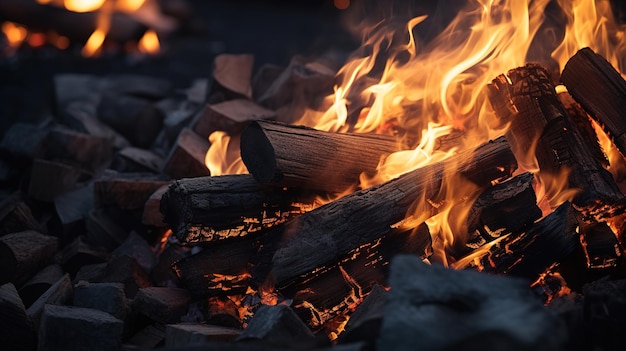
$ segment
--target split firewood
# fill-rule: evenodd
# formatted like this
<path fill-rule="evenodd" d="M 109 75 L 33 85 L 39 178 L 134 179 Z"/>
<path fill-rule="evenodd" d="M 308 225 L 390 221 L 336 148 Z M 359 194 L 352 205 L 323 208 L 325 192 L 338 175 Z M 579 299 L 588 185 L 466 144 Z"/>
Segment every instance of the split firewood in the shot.
<path fill-rule="evenodd" d="M 392 226 L 405 219 L 410 209 L 417 212 L 413 217 L 423 221 L 437 212 L 436 204 L 442 201 L 441 185 L 445 174 L 463 178 L 474 185 L 469 187 L 476 191 L 487 188 L 494 182 L 508 178 L 518 166 L 505 138 L 499 138 L 470 151 L 464 152 L 444 161 L 429 165 L 404 174 L 397 178 L 380 185 L 353 193 L 313 210 L 266 234 L 252 273 L 255 281 L 261 283 L 270 276 L 278 287 L 282 287 L 319 267 L 336 261 L 347 252 L 383 236 L 390 232 Z M 418 203 L 419 199 L 427 200 Z"/>
<path fill-rule="evenodd" d="M 584 140 L 584 133 L 580 132 L 557 97 L 550 75 L 546 69 L 538 65 L 530 64 L 526 66 L 510 70 L 506 76 L 500 74 L 489 86 L 489 98 L 499 118 L 511 124 L 506 135 L 518 160 L 528 166 L 536 156 L 541 176 L 547 175 L 556 176 L 564 172 L 569 172 L 568 177 L 569 187 L 579 191 L 573 200 L 573 204 L 584 211 L 585 216 L 599 219 L 612 217 L 626 210 L 626 199 L 617 186 L 612 176 L 596 158 L 597 152 L 590 151 L 589 142 Z M 534 155 L 529 155 L 529 150 L 533 150 L 535 144 Z"/>
<path fill-rule="evenodd" d="M 134 298 L 141 289 L 151 287 L 152 283 L 148 275 L 135 258 L 125 255 L 112 257 L 107 264 L 104 276 L 96 282 L 113 283 L 123 283 L 126 296 L 130 299 Z"/>
<path fill-rule="evenodd" d="M 130 146 L 130 142 L 115 130 L 97 118 L 97 105 L 88 101 L 79 101 L 71 101 L 59 113 L 59 117 L 62 123 L 75 130 L 86 133 L 93 136 L 102 138 L 109 141 L 115 149 L 122 149 Z"/>
<path fill-rule="evenodd" d="M 124 346 L 128 346 L 129 349 L 133 349 L 148 350 L 162 347 L 165 339 L 165 332 L 166 326 L 160 323 L 154 323 L 144 327 L 140 330 L 133 334 L 129 339 L 124 342 Z"/>
<path fill-rule="evenodd" d="M 565 202 L 550 214 L 522 233 L 518 234 L 513 233 L 503 237 L 487 248 L 479 248 L 475 254 L 471 254 L 457 262 L 457 269 L 468 265 L 485 272 L 523 277 L 532 280 L 536 280 L 539 274 L 543 272 L 552 265 L 575 253 L 579 243 L 577 214 L 569 202 Z"/>
<path fill-rule="evenodd" d="M 241 237 L 267 229 L 282 223 L 304 212 L 313 202 L 313 195 L 296 189 L 283 189 L 260 184 L 248 173 L 238 175 L 230 175 L 181 179 L 174 182 L 162 197 L 161 208 L 165 222 L 169 224 L 175 234 L 181 242 L 194 243 L 215 241 L 228 238 Z"/>
<path fill-rule="evenodd" d="M 272 306 L 266 305 L 261 306 L 256 312 L 246 328 L 237 339 L 241 341 L 248 340 L 262 340 L 274 345 L 292 345 L 297 349 L 296 345 L 313 344 L 315 340 L 315 337 L 309 328 L 299 319 L 290 306 L 280 304 Z"/>
<path fill-rule="evenodd" d="M 129 235 L 129 231 L 122 227 L 120 223 L 102 208 L 90 211 L 85 224 L 87 233 L 86 234 L 87 241 L 93 245 L 102 247 L 110 250 L 114 249 L 124 242 Z"/>
<path fill-rule="evenodd" d="M 70 273 L 71 276 L 75 276 L 78 271 L 82 266 L 105 262 L 110 256 L 108 252 L 101 248 L 93 246 L 86 242 L 84 236 L 79 236 L 61 250 L 60 255 L 60 262 L 66 272 Z"/>
<path fill-rule="evenodd" d="M 62 306 L 46 305 L 41 316 L 41 326 L 39 334 L 38 349 L 43 350 L 76 350 L 80 349 L 99 350 L 120 350 L 124 322 L 105 312 L 95 309 L 71 306 Z"/>
<path fill-rule="evenodd" d="M 153 192 L 145 203 L 143 210 L 142 217 L 142 224 L 159 228 L 167 228 L 167 225 L 164 221 L 164 217 L 160 210 L 161 202 L 163 196 L 169 188 L 169 184 L 162 186 Z"/>
<path fill-rule="evenodd" d="M 68 191 L 76 189 L 81 183 L 86 181 L 91 178 L 90 174 L 82 169 L 58 162 L 48 161 L 41 159 L 35 159 L 31 172 L 31 176 L 28 188 L 28 194 L 31 198 L 47 202 L 53 202 L 56 197 Z"/>
<path fill-rule="evenodd" d="M 205 163 L 206 155 L 210 145 L 206 137 L 201 137 L 188 128 L 184 128 L 180 133 L 165 162 L 164 163 L 162 171 L 166 174 L 175 179 L 190 177 L 197 177 L 211 175 Z"/>
<path fill-rule="evenodd" d="M 472 271 L 458 271 L 437 265 L 427 265 L 414 256 L 398 255 L 391 263 L 390 291 L 387 295 L 384 315 L 377 347 L 389 350 L 449 350 L 460 349 L 483 350 L 505 350 L 559 349 L 568 337 L 562 320 L 548 311 L 535 296 L 530 293 L 527 282 L 509 277 L 494 276 Z"/>
<path fill-rule="evenodd" d="M 148 287 L 141 289 L 133 300 L 133 309 L 154 321 L 161 323 L 176 323 L 180 322 L 180 318 L 187 313 L 188 307 L 190 300 L 190 295 L 186 290 L 177 288 L 157 287 Z"/>
<path fill-rule="evenodd" d="M 537 205 L 537 201 L 533 185 L 534 175 L 530 173 L 524 173 L 488 189 L 479 196 L 472 206 L 467 216 L 467 227 L 468 237 L 465 243 L 465 248 L 458 250 L 464 255 L 471 249 L 475 249 L 504 235 L 511 233 L 518 233 L 542 216 L 542 211 Z"/>
<path fill-rule="evenodd" d="M 51 264 L 41 270 L 35 275 L 20 287 L 19 292 L 21 298 L 27 308 L 29 307 L 58 280 L 63 277 L 64 273 L 62 267 L 57 264 Z"/>
<path fill-rule="evenodd" d="M 218 100 L 216 102 L 233 99 L 239 97 L 250 99 L 252 95 L 251 80 L 254 61 L 254 55 L 242 54 L 238 55 L 232 54 L 220 54 L 214 60 L 214 67 L 213 71 L 214 85 L 209 100 Z M 221 96 L 215 96 L 216 94 Z"/>
<path fill-rule="evenodd" d="M 623 118 L 623 113 L 626 109 L 626 82 L 619 72 L 604 58 L 589 48 L 583 48 L 570 58 L 565 66 L 561 75 L 561 80 L 566 86 L 568 91 L 603 128 L 623 155 L 626 155 L 626 123 Z"/>
<path fill-rule="evenodd" d="M 99 119 L 117 131 L 131 142 L 135 146 L 143 148 L 147 148 L 151 146 L 161 129 L 164 117 L 162 112 L 154 106 L 152 102 L 148 100 L 134 96 L 119 94 L 104 94 L 99 103 L 97 109 L 97 114 Z"/>
<path fill-rule="evenodd" d="M 129 302 L 126 298 L 124 290 L 124 285 L 120 283 L 90 283 L 83 281 L 75 285 L 73 300 L 73 305 L 79 307 L 96 309 L 110 314 L 116 318 L 123 320 L 126 318 L 130 310 Z"/>
<path fill-rule="evenodd" d="M 580 219 L 580 238 L 586 262 L 587 268 L 597 269 L 610 268 L 615 267 L 621 263 L 623 259 L 623 248 L 613 231 L 606 222 L 591 222 Z"/>
<path fill-rule="evenodd" d="M 45 306 L 50 305 L 63 305 L 67 304 L 71 301 L 73 293 L 73 286 L 69 274 L 66 274 L 58 280 L 42 295 L 27 309 L 27 314 L 32 321 L 36 330 L 38 330 L 40 326 L 40 319 Z"/>
<path fill-rule="evenodd" d="M 11 282 L 0 286 L 0 337 L 3 343 L 2 347 L 8 350 L 23 351 L 36 350 L 36 334 L 34 331 L 32 323 L 26 313 L 25 307 L 15 287 Z"/>
<path fill-rule="evenodd" d="M 339 335 L 337 340 L 338 344 L 350 343 L 351 342 L 365 341 L 373 347 L 379 335 L 381 325 L 384 314 L 385 301 L 387 293 L 386 289 L 379 285 L 375 285 L 370 293 L 350 316 L 348 321 L 345 326 L 345 331 Z"/>
<path fill-rule="evenodd" d="M 133 147 L 125 147 L 118 152 L 112 162 L 109 168 L 124 173 L 138 173 L 151 172 L 158 173 L 162 168 L 163 158 L 149 150 Z"/>
<path fill-rule="evenodd" d="M 7 234 L 29 230 L 40 230 L 41 226 L 34 217 L 30 208 L 25 202 L 21 200 L 21 196 L 18 192 L 10 196 L 9 196 L 0 202 L 0 236 Z"/>
<path fill-rule="evenodd" d="M 253 97 L 255 100 L 262 96 L 278 78 L 284 70 L 284 67 L 272 64 L 264 64 L 258 68 L 252 79 L 252 85 Z"/>
<path fill-rule="evenodd" d="M 13 282 L 17 287 L 25 282 L 42 268 L 50 264 L 57 249 L 57 238 L 39 233 L 31 230 L 10 234 L 0 237 L 0 283 Z"/>
<path fill-rule="evenodd" d="M 392 137 L 380 135 L 360 134 L 344 134 L 319 131 L 308 127 L 288 125 L 263 121 L 257 121 L 250 124 L 241 136 L 241 157 L 249 172 L 261 183 L 276 183 L 289 187 L 297 187 L 339 193 L 355 188 L 359 181 L 359 175 L 363 172 L 373 176 L 382 157 L 399 150 L 400 144 Z"/>
<path fill-rule="evenodd" d="M 246 99 L 235 99 L 207 105 L 198 112 L 191 123 L 191 128 L 199 135 L 208 137 L 213 131 L 225 131 L 229 136 L 240 134 L 250 121 L 264 119 L 272 119 L 276 116 L 275 112 Z"/>
<path fill-rule="evenodd" d="M 85 234 L 85 220 L 93 209 L 94 205 L 94 200 L 93 181 L 74 190 L 68 191 L 54 198 L 54 207 L 61 227 L 58 235 L 62 247 L 73 240 L 77 237 Z"/>
<path fill-rule="evenodd" d="M 164 177 L 151 174 L 139 173 L 128 173 L 106 172 L 94 182 L 94 194 L 96 207 L 109 206 L 114 206 L 123 210 L 131 210 L 142 209 L 152 193 L 159 188 L 170 183 Z"/>
<path fill-rule="evenodd" d="M 112 144 L 110 140 L 98 136 L 77 132 L 61 126 L 56 126 L 51 128 L 46 141 L 46 159 L 64 161 L 69 163 L 78 165 L 84 168 L 95 172 L 103 169 L 111 161 L 113 154 Z"/>
<path fill-rule="evenodd" d="M 181 323 L 179 324 L 169 324 L 166 326 L 165 343 L 166 347 L 183 347 L 193 345 L 204 344 L 210 342 L 224 342 L 233 341 L 241 334 L 241 330 L 212 325 L 202 324 Z"/>

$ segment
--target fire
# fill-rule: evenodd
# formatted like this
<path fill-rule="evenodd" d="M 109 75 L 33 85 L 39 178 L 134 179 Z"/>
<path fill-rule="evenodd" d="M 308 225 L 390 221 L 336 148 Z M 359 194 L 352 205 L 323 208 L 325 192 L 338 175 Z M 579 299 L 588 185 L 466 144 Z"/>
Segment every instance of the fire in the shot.
<path fill-rule="evenodd" d="M 26 28 L 15 23 L 11 22 L 3 22 L 1 28 L 1 29 L 8 41 L 10 47 L 14 49 L 20 46 L 22 42 L 26 39 L 28 32 Z"/>
<path fill-rule="evenodd" d="M 106 0 L 65 0 L 64 3 L 65 8 L 71 11 L 76 12 L 89 12 L 97 10 L 102 7 Z"/>
<path fill-rule="evenodd" d="M 152 30 L 147 30 L 140 40 L 138 44 L 138 48 L 140 52 L 148 54 L 155 54 L 159 52 L 160 48 L 160 44 L 159 39 L 156 32 Z"/>
<path fill-rule="evenodd" d="M 215 131 L 209 137 L 209 139 L 211 146 L 207 152 L 205 162 L 207 167 L 210 171 L 211 175 L 216 176 L 226 174 L 243 174 L 248 173 L 246 168 L 239 154 L 238 143 L 231 143 L 231 138 L 227 133 L 220 131 Z"/>

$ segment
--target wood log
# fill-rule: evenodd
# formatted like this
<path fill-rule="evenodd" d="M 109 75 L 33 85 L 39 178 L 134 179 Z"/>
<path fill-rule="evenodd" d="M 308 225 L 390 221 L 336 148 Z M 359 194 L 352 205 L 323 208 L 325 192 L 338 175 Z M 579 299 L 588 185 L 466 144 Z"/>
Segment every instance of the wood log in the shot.
<path fill-rule="evenodd" d="M 11 282 L 0 286 L 0 337 L 3 343 L 2 347 L 7 350 L 24 351 L 36 350 L 36 335 L 33 329 L 32 323 L 26 313 L 25 307 L 15 287 Z"/>
<path fill-rule="evenodd" d="M 130 299 L 134 298 L 141 289 L 151 287 L 152 283 L 148 275 L 139 264 L 135 258 L 124 255 L 114 257 L 107 263 L 105 274 L 98 282 L 111 283 L 123 283 L 126 296 Z"/>
<path fill-rule="evenodd" d="M 124 346 L 128 346 L 128 349 L 134 349 L 147 350 L 151 349 L 160 348 L 164 343 L 166 330 L 166 326 L 160 323 L 155 323 L 145 327 L 137 332 L 133 335 L 125 342 Z"/>
<path fill-rule="evenodd" d="M 343 134 L 319 131 L 308 127 L 286 125 L 264 121 L 257 121 L 250 124 L 241 136 L 241 157 L 249 172 L 261 183 L 277 183 L 289 187 L 297 187 L 339 193 L 358 187 L 359 175 L 363 172 L 373 176 L 382 157 L 399 150 L 400 144 L 392 137 L 379 135 L 359 134 Z"/>
<path fill-rule="evenodd" d="M 20 297 L 27 309 L 29 307 L 56 282 L 63 277 L 64 273 L 62 267 L 57 264 L 53 264 L 44 268 L 25 283 L 22 286 L 19 290 Z"/>
<path fill-rule="evenodd" d="M 130 310 L 130 306 L 124 291 L 124 285 L 120 283 L 90 283 L 83 281 L 75 285 L 73 300 L 73 306 L 96 309 L 110 314 L 116 318 L 124 321 Z"/>
<path fill-rule="evenodd" d="M 529 64 L 507 72 L 507 76 L 499 75 L 489 86 L 489 98 L 499 118 L 506 122 L 510 121 L 510 126 L 506 134 L 517 159 L 527 167 L 536 158 L 541 177 L 557 176 L 561 172 L 568 171 L 569 187 L 579 191 L 572 201 L 574 205 L 584 210 L 585 216 L 598 219 L 612 217 L 626 210 L 626 199 L 617 186 L 612 176 L 594 156 L 598 154 L 589 150 L 590 141 L 585 141 L 584 133 L 580 132 L 557 97 L 551 78 L 547 70 L 539 65 Z M 528 150 L 533 150 L 535 144 L 534 155 L 529 155 Z"/>
<path fill-rule="evenodd" d="M 57 249 L 57 238 L 39 233 L 32 230 L 10 234 L 0 237 L 0 283 L 13 282 L 17 287 L 25 282 L 42 268 L 50 264 Z"/>
<path fill-rule="evenodd" d="M 142 148 L 149 148 L 152 144 L 161 130 L 163 123 L 164 116 L 162 112 L 154 106 L 152 102 L 148 100 L 134 96 L 116 93 L 112 94 L 104 94 L 99 103 L 97 109 L 97 114 L 99 119 L 117 131 L 131 142 L 135 146 Z"/>
<path fill-rule="evenodd" d="M 58 112 L 59 117 L 62 123 L 75 130 L 108 140 L 115 149 L 122 149 L 130 146 L 130 142 L 120 134 L 97 118 L 97 106 L 95 102 L 85 101 L 74 101 L 66 103 L 68 105 Z"/>
<path fill-rule="evenodd" d="M 324 328 L 337 317 L 349 314 L 370 293 L 374 285 L 388 285 L 388 266 L 393 256 L 403 253 L 416 255 L 425 259 L 432 253 L 431 238 L 427 225 L 423 223 L 416 228 L 405 230 L 395 230 L 379 239 L 363 245 L 345 254 L 339 262 L 325 267 L 320 267 L 308 278 L 279 290 L 281 295 L 293 300 L 294 309 L 301 319 L 317 332 Z"/>
<path fill-rule="evenodd" d="M 54 206 L 59 222 L 58 236 L 60 240 L 60 245 L 64 246 L 76 238 L 85 234 L 85 220 L 93 209 L 94 205 L 94 198 L 93 181 L 74 190 L 66 192 L 54 198 Z"/>
<path fill-rule="evenodd" d="M 275 112 L 246 99 L 235 99 L 213 104 L 208 104 L 198 112 L 191 123 L 191 128 L 200 136 L 208 136 L 215 131 L 223 131 L 232 136 L 240 134 L 250 121 L 264 119 L 272 119 L 276 116 Z"/>
<path fill-rule="evenodd" d="M 337 340 L 338 344 L 341 344 L 353 342 L 364 341 L 373 346 L 378 338 L 381 325 L 384 313 L 385 301 L 387 290 L 379 285 L 375 285 L 370 293 L 350 316 L 345 328 L 344 332 L 340 334 Z"/>
<path fill-rule="evenodd" d="M 533 281 L 550 266 L 575 253 L 579 242 L 577 230 L 579 224 L 576 218 L 576 212 L 569 202 L 565 202 L 550 214 L 521 234 L 510 234 L 503 237 L 485 250 L 485 248 L 479 248 L 476 253 L 468 255 L 467 259 L 462 259 L 456 263 L 455 268 L 460 268 L 467 266 L 484 272 L 523 277 Z"/>
<path fill-rule="evenodd" d="M 518 233 L 542 216 L 542 211 L 537 205 L 537 201 L 533 185 L 534 175 L 527 172 L 494 186 L 481 194 L 472 206 L 467 216 L 467 228 L 468 236 L 463 249 L 458 249 L 459 253 L 455 252 L 455 256 L 459 257 L 469 253 L 470 249 L 475 249 L 504 235 L 511 233 Z"/>
<path fill-rule="evenodd" d="M 282 287 L 319 267 L 336 261 L 346 253 L 366 243 L 381 237 L 390 232 L 391 226 L 405 219 L 410 209 L 414 209 L 422 222 L 438 210 L 431 205 L 442 201 L 441 185 L 444 180 L 444 174 L 452 174 L 465 179 L 474 184 L 478 190 L 486 188 L 494 182 L 508 178 L 518 166 L 505 138 L 499 138 L 475 149 L 466 151 L 456 155 L 445 161 L 429 165 L 404 174 L 397 178 L 380 185 L 353 193 L 318 208 L 299 217 L 285 225 L 266 234 L 260 251 L 252 268 L 252 272 L 255 282 L 261 283 L 269 277 L 275 281 L 277 287 Z M 427 200 L 416 204 L 420 199 Z"/>
<path fill-rule="evenodd" d="M 623 248 L 615 234 L 606 222 L 590 222 L 580 219 L 580 238 L 586 261 L 587 268 L 598 269 L 612 268 L 618 266 L 623 261 Z"/>
<path fill-rule="evenodd" d="M 222 54 L 215 57 L 214 62 L 213 76 L 214 80 L 214 85 L 209 100 L 214 100 L 222 101 L 240 97 L 250 99 L 252 95 L 251 80 L 254 61 L 254 56 L 249 54 Z M 214 96 L 217 94 L 221 95 L 218 97 Z"/>
<path fill-rule="evenodd" d="M 29 230 L 42 230 L 41 226 L 34 217 L 30 208 L 26 203 L 21 200 L 21 196 L 19 193 L 15 193 L 0 202 L 0 236 L 7 234 Z"/>
<path fill-rule="evenodd" d="M 73 294 L 73 287 L 68 273 L 66 274 L 58 280 L 42 295 L 27 309 L 27 314 L 32 321 L 36 330 L 38 330 L 40 326 L 40 318 L 46 305 L 63 305 L 67 304 L 71 301 Z"/>
<path fill-rule="evenodd" d="M 148 287 L 140 289 L 133 301 L 133 308 L 154 321 L 165 324 L 170 323 L 179 323 L 181 317 L 186 314 L 190 301 L 190 294 L 184 289 L 160 287 Z"/>
<path fill-rule="evenodd" d="M 208 140 L 199 136 L 188 128 L 184 128 L 180 133 L 165 162 L 161 171 L 175 179 L 190 177 L 197 177 L 211 175 L 205 163 L 206 154 L 210 146 Z"/>
<path fill-rule="evenodd" d="M 125 147 L 118 152 L 112 162 L 109 168 L 124 173 L 140 173 L 151 172 L 158 173 L 162 168 L 163 158 L 149 150 L 133 147 Z"/>
<path fill-rule="evenodd" d="M 167 225 L 164 220 L 164 217 L 160 210 L 161 202 L 163 196 L 169 188 L 169 184 L 162 186 L 152 193 L 148 199 L 145 203 L 142 216 L 142 224 L 159 228 L 167 228 Z"/>
<path fill-rule="evenodd" d="M 86 235 L 87 241 L 91 244 L 105 248 L 110 250 L 114 249 L 124 242 L 129 235 L 129 231 L 122 227 L 114 217 L 110 215 L 103 209 L 95 209 L 90 212 L 88 217 L 86 220 Z"/>
<path fill-rule="evenodd" d="M 99 247 L 95 247 L 86 242 L 84 236 L 79 236 L 63 248 L 60 254 L 60 262 L 66 272 L 70 273 L 73 278 L 81 267 L 87 265 L 105 262 L 110 256 L 108 252 Z"/>
<path fill-rule="evenodd" d="M 180 280 L 181 285 L 188 290 L 195 297 L 209 297 L 221 295 L 239 295 L 244 294 L 250 284 L 248 269 L 250 260 L 257 250 L 256 242 L 251 238 L 244 238 L 240 240 L 214 243 L 200 252 L 177 261 L 172 266 Z"/>
<path fill-rule="evenodd" d="M 113 206 L 123 210 L 131 210 L 142 209 L 152 193 L 159 188 L 170 183 L 165 177 L 152 174 L 138 173 L 128 173 L 106 172 L 94 182 L 94 199 L 96 207 Z"/>
<path fill-rule="evenodd" d="M 169 224 L 175 234 L 181 242 L 198 243 L 222 240 L 229 238 L 242 237 L 253 233 L 257 233 L 282 223 L 304 212 L 313 202 L 313 195 L 297 189 L 283 189 L 260 184 L 249 174 L 202 177 L 176 180 L 162 197 L 161 208 L 165 222 Z"/>
<path fill-rule="evenodd" d="M 181 323 L 179 324 L 170 324 L 166 326 L 165 343 L 166 347 L 183 347 L 193 345 L 204 344 L 210 342 L 224 342 L 233 341 L 241 334 L 241 330 L 212 325 L 202 324 Z"/>
<path fill-rule="evenodd" d="M 603 128 L 623 155 L 626 155 L 626 123 L 623 118 L 623 113 L 626 109 L 626 82 L 619 72 L 603 57 L 589 48 L 583 48 L 570 58 L 565 66 L 561 75 L 561 80 L 566 86 L 568 91 Z"/>
<path fill-rule="evenodd" d="M 79 186 L 81 182 L 85 182 L 91 178 L 91 174 L 79 168 L 65 164 L 41 159 L 36 159 L 31 170 L 31 176 L 28 188 L 28 195 L 34 199 L 46 202 L 53 202 L 56 197 L 68 191 L 74 190 Z M 53 177 L 49 176 L 52 174 L 56 175 Z"/>
<path fill-rule="evenodd" d="M 237 339 L 238 341 L 251 340 L 262 340 L 274 345 L 291 345 L 289 346 L 301 345 L 305 342 L 313 343 L 315 337 L 309 328 L 298 317 L 290 306 L 284 305 L 276 305 L 272 306 L 266 305 L 262 305 L 255 313 L 248 325 Z"/>
<path fill-rule="evenodd" d="M 71 130 L 61 126 L 54 126 L 50 131 L 46 140 L 46 159 L 63 161 L 72 164 L 77 165 L 85 169 L 95 172 L 102 170 L 109 164 L 113 156 L 112 142 L 104 138 Z"/>

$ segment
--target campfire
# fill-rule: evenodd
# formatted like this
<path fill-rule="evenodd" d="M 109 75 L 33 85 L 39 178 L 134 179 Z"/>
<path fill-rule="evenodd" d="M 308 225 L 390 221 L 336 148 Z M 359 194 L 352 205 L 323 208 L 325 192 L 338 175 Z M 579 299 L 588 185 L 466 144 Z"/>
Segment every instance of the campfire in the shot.
<path fill-rule="evenodd" d="M 436 34 L 428 36 L 422 28 L 437 28 L 440 11 L 398 22 L 398 17 L 361 25 L 362 45 L 344 59 L 336 55 L 294 56 L 285 68 L 271 64 L 257 65 L 253 54 L 222 53 L 214 57 L 211 76 L 175 91 L 167 80 L 146 75 L 56 74 L 53 79 L 53 115 L 36 124 L 19 122 L 8 127 L 0 143 L 0 177 L 9 195 L 0 206 L 0 324 L 7 327 L 0 333 L 13 349 L 178 349 L 198 344 L 209 350 L 305 350 L 338 349 L 360 350 L 541 349 L 620 350 L 626 342 L 621 331 L 626 324 L 624 266 L 626 124 L 621 115 L 626 109 L 624 25 L 615 19 L 610 1 L 476 1 L 464 3 Z M 106 54 L 107 45 L 158 56 L 162 35 L 172 33 L 176 21 L 164 15 L 158 1 L 52 1 L 0 5 L 7 19 L 2 26 L 8 45 L 5 55 L 18 55 L 23 46 L 38 47 L 32 37 L 41 32 L 61 51 L 71 41 L 85 58 Z M 90 18 L 74 38 L 52 20 L 39 27 L 29 19 L 38 11 L 61 13 L 69 18 Z M 139 29 L 131 38 L 117 37 L 114 24 L 120 16 Z M 335 0 L 336 11 L 346 11 L 356 4 Z"/>

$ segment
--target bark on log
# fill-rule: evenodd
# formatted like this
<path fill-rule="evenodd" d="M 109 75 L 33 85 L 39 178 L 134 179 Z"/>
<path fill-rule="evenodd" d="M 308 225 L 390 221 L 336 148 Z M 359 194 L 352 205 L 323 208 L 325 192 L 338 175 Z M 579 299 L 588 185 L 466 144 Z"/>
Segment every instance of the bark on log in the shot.
<path fill-rule="evenodd" d="M 339 193 L 358 186 L 359 176 L 362 172 L 374 173 L 381 157 L 399 150 L 400 145 L 394 138 L 378 135 L 330 133 L 306 127 L 286 125 L 264 121 L 258 121 L 250 124 L 241 136 L 241 158 L 251 174 L 261 183 L 276 182 L 288 187 L 292 186 Z"/>
<path fill-rule="evenodd" d="M 489 273 L 512 275 L 534 280 L 551 265 L 562 260 L 575 252 L 579 242 L 577 228 L 579 224 L 576 218 L 576 213 L 569 202 L 565 202 L 554 211 L 523 233 L 519 234 L 511 234 L 503 238 L 477 256 L 473 254 L 468 255 L 469 260 L 460 260 L 455 268 L 461 268 L 467 265 Z"/>
<path fill-rule="evenodd" d="M 161 203 L 161 212 L 179 240 L 190 243 L 206 242 L 245 236 L 281 224 L 305 211 L 305 206 L 300 204 L 312 203 L 313 196 L 296 190 L 271 187 L 260 184 L 250 174 L 181 179 L 175 181 L 163 196 Z"/>
<path fill-rule="evenodd" d="M 504 137 L 482 145 L 474 150 L 463 152 L 446 161 L 437 163 L 414 170 L 383 184 L 353 193 L 316 209 L 267 234 L 252 271 L 255 282 L 260 283 L 271 276 L 278 287 L 282 287 L 291 282 L 323 265 L 335 262 L 347 252 L 385 235 L 390 232 L 392 226 L 405 218 L 409 209 L 415 206 L 421 221 L 427 218 L 437 210 L 429 203 L 437 203 L 442 193 L 440 189 L 444 179 L 444 173 L 448 175 L 452 173 L 475 184 L 477 188 L 486 188 L 494 182 L 507 178 L 518 165 Z M 424 204 L 414 205 L 420 199 L 426 200 Z M 286 241 L 281 240 L 280 236 L 285 236 Z"/>
<path fill-rule="evenodd" d="M 623 117 L 626 106 L 626 82 L 615 68 L 604 58 L 589 48 L 583 48 L 570 58 L 563 70 L 561 80 L 567 87 L 568 91 L 603 128 L 613 141 L 622 154 L 626 156 L 626 122 Z"/>
<path fill-rule="evenodd" d="M 584 135 L 572 120 L 557 96 L 549 74 L 546 69 L 538 65 L 529 64 L 509 71 L 507 76 L 499 75 L 489 86 L 489 98 L 499 118 L 511 124 L 506 135 L 518 160 L 527 165 L 536 157 L 537 163 L 541 171 L 540 176 L 550 175 L 555 176 L 564 171 L 569 171 L 568 177 L 569 187 L 580 190 L 572 202 L 575 206 L 584 210 L 585 216 L 597 219 L 611 217 L 625 211 L 626 199 L 620 191 L 611 175 L 595 157 L 597 153 L 589 150 L 590 142 L 585 140 Z M 536 145 L 534 155 L 528 155 L 531 149 Z"/>

